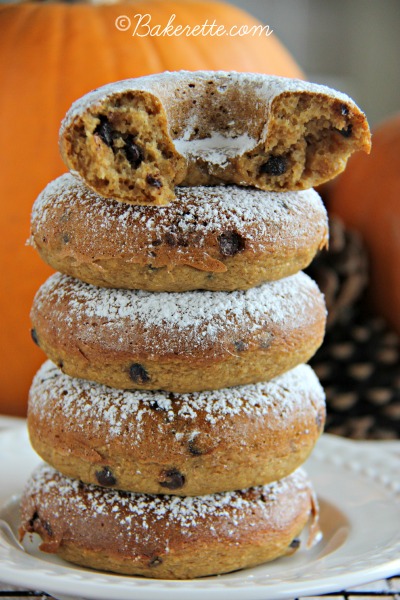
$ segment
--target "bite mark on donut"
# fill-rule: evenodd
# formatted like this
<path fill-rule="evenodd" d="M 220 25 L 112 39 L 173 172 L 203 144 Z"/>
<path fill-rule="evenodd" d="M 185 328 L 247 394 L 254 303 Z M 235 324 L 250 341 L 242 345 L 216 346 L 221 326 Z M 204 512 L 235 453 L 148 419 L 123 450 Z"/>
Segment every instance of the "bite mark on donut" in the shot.
<path fill-rule="evenodd" d="M 182 180 L 186 169 L 185 160 L 175 149 L 172 141 L 169 137 L 165 113 L 159 101 L 154 97 L 129 92 L 114 96 L 84 115 L 81 119 L 76 119 L 66 137 L 66 141 L 72 156 L 73 168 L 82 174 L 88 183 L 104 196 L 121 200 L 134 204 L 168 204 L 174 197 L 174 186 Z"/>

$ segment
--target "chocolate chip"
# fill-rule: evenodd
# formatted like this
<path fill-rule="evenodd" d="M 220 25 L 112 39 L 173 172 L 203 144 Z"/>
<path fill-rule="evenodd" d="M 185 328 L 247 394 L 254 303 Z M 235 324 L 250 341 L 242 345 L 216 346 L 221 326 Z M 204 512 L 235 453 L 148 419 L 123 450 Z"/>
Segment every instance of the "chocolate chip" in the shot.
<path fill-rule="evenodd" d="M 112 473 L 112 471 L 106 466 L 100 471 L 96 471 L 95 474 L 97 480 L 100 485 L 105 486 L 112 486 L 116 485 L 117 481 L 117 480 Z"/>
<path fill-rule="evenodd" d="M 31 333 L 31 337 L 34 343 L 38 346 L 39 346 L 39 342 L 36 330 L 35 328 L 32 328 L 30 332 Z"/>
<path fill-rule="evenodd" d="M 70 212 L 72 211 L 67 211 L 63 213 L 63 214 L 60 218 L 60 223 L 64 223 L 69 221 L 70 217 Z"/>
<path fill-rule="evenodd" d="M 60 368 L 58 369 L 63 369 L 64 365 L 63 361 L 61 360 L 60 359 L 57 363 L 57 366 Z"/>
<path fill-rule="evenodd" d="M 190 453 L 194 456 L 199 456 L 203 454 L 202 450 L 196 446 L 195 442 L 194 440 L 190 440 L 188 443 L 188 448 Z"/>
<path fill-rule="evenodd" d="M 42 528 L 45 530 L 49 537 L 53 537 L 53 531 L 51 525 L 46 521 L 42 521 L 37 511 L 35 511 L 32 517 L 28 522 L 29 526 L 32 531 L 39 532 L 39 534 Z"/>
<path fill-rule="evenodd" d="M 260 173 L 265 174 L 276 176 L 283 175 L 286 171 L 288 166 L 286 158 L 282 156 L 277 156 L 271 155 L 267 161 L 261 165 L 260 169 Z"/>
<path fill-rule="evenodd" d="M 53 535 L 53 533 L 51 525 L 46 521 L 41 521 L 43 527 L 49 536 L 52 537 Z"/>
<path fill-rule="evenodd" d="M 218 242 L 220 247 L 220 251 L 223 256 L 233 256 L 238 253 L 244 250 L 245 246 L 245 240 L 242 236 L 237 233 L 233 231 L 229 231 L 222 234 L 218 237 Z"/>
<path fill-rule="evenodd" d="M 30 528 L 34 528 L 35 520 L 36 522 L 39 518 L 39 516 L 37 512 L 35 511 L 32 517 L 29 521 L 28 523 Z"/>
<path fill-rule="evenodd" d="M 290 543 L 289 547 L 295 550 L 299 548 L 301 544 L 301 543 L 300 539 L 296 538 Z"/>
<path fill-rule="evenodd" d="M 154 187 L 156 188 L 160 188 L 163 186 L 162 182 L 158 179 L 150 175 L 147 175 L 146 180 L 146 181 L 149 185 Z"/>
<path fill-rule="evenodd" d="M 164 237 L 165 241 L 169 246 L 173 247 L 177 245 L 177 240 L 176 235 L 171 233 L 167 233 Z"/>
<path fill-rule="evenodd" d="M 239 341 L 235 341 L 234 344 L 235 349 L 240 352 L 245 350 L 246 346 L 246 344 L 241 340 L 237 340 Z"/>
<path fill-rule="evenodd" d="M 182 236 L 179 236 L 178 239 L 178 245 L 182 247 L 187 247 L 189 246 L 189 242 Z"/>
<path fill-rule="evenodd" d="M 146 383 L 150 381 L 150 378 L 146 370 L 142 365 L 138 363 L 135 363 L 130 366 L 129 373 L 130 377 L 134 383 Z"/>
<path fill-rule="evenodd" d="M 162 244 L 162 240 L 158 239 L 154 240 L 152 242 L 153 247 L 154 246 L 160 246 Z"/>
<path fill-rule="evenodd" d="M 157 557 L 152 558 L 148 564 L 148 566 L 153 567 L 153 566 L 157 566 L 163 563 L 162 559 L 160 557 L 156 556 Z"/>
<path fill-rule="evenodd" d="M 166 470 L 161 473 L 161 476 L 164 480 L 159 482 L 161 487 L 166 488 L 170 490 L 174 490 L 182 488 L 185 483 L 185 477 L 175 468 L 171 468 L 173 469 Z"/>
<path fill-rule="evenodd" d="M 99 123 L 94 131 L 94 134 L 99 136 L 101 139 L 107 146 L 111 147 L 113 143 L 113 131 L 111 126 L 108 120 L 105 116 L 101 115 L 98 118 L 100 119 L 100 123 Z"/>
<path fill-rule="evenodd" d="M 124 150 L 127 159 L 133 168 L 138 168 L 142 162 L 144 157 L 143 152 L 140 146 L 135 143 L 135 139 L 133 135 L 129 134 L 125 139 L 125 143 Z"/>
<path fill-rule="evenodd" d="M 339 130 L 339 132 L 343 137 L 347 138 L 351 137 L 352 133 L 352 127 L 351 123 L 348 127 L 341 130 Z"/>

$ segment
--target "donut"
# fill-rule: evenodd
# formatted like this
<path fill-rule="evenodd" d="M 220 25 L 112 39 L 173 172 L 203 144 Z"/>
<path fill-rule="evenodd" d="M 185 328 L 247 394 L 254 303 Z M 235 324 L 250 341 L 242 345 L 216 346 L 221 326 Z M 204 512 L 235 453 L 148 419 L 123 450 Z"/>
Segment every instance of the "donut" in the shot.
<path fill-rule="evenodd" d="M 215 389 L 269 380 L 309 359 L 322 343 L 326 318 L 324 299 L 317 286 L 308 276 L 301 272 L 281 280 L 269 282 L 250 290 L 227 292 L 191 291 L 181 293 L 99 288 L 58 273 L 50 277 L 36 294 L 31 313 L 33 327 L 32 336 L 50 359 L 69 375 L 98 382 L 116 388 L 162 390 L 181 393 Z"/>
<path fill-rule="evenodd" d="M 42 465 L 35 471 L 28 482 L 22 498 L 20 537 L 33 532 L 42 538 L 41 550 L 57 554 L 66 560 L 86 567 L 125 574 L 167 579 L 186 579 L 222 573 L 253 566 L 293 552 L 299 545 L 298 536 L 311 518 L 313 533 L 317 531 L 318 508 L 312 486 L 303 470 L 299 470 L 286 478 L 268 485 L 219 494 L 190 497 L 181 497 L 166 495 L 149 495 L 105 489 L 65 477 L 47 465 Z"/>
<path fill-rule="evenodd" d="M 65 174 L 47 186 L 35 203 L 32 214 L 30 243 L 37 249 L 44 261 L 57 270 L 97 286 L 177 292 L 197 289 L 220 290 L 247 289 L 269 280 L 281 279 L 307 267 L 318 250 L 327 245 L 328 231 L 327 216 L 322 201 L 314 190 L 280 193 L 230 186 L 176 188 L 176 201 L 165 207 L 146 207 L 129 205 L 99 197 L 70 174 Z"/>
<path fill-rule="evenodd" d="M 235 184 L 276 191 L 308 189 L 332 178 L 344 169 L 348 157 L 358 149 L 370 152 L 370 133 L 365 116 L 349 97 L 327 87 L 303 81 L 253 73 L 201 71 L 195 72 L 182 71 L 157 74 L 109 84 L 87 94 L 73 104 L 63 121 L 60 133 L 61 154 L 68 168 L 83 179 L 88 186 L 102 196 L 129 203 L 163 205 L 174 199 L 174 185 L 192 186 L 223 184 Z"/>
<path fill-rule="evenodd" d="M 64 474 L 88 483 L 143 493 L 194 496 L 262 485 L 289 475 L 306 460 L 322 431 L 325 419 L 325 403 L 323 390 L 310 366 L 301 365 L 269 382 L 214 391 L 180 395 L 166 392 L 140 390 L 134 391 L 118 390 L 65 375 L 48 360 L 36 374 L 30 391 L 28 409 L 28 427 L 32 446 L 45 461 Z"/>

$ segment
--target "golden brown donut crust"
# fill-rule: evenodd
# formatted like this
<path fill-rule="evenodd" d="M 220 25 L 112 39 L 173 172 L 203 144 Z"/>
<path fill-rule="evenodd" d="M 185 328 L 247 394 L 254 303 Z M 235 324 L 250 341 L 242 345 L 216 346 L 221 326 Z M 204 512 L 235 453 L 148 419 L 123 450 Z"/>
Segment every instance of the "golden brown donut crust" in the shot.
<path fill-rule="evenodd" d="M 236 492 L 190 498 L 171 496 L 154 496 L 107 490 L 67 478 L 45 465 L 36 470 L 29 480 L 22 499 L 20 537 L 29 532 L 37 532 L 42 538 L 41 550 L 58 554 L 63 558 L 77 564 L 107 571 L 165 579 L 187 579 L 227 572 L 260 564 L 292 552 L 291 543 L 300 533 L 311 516 L 316 530 L 317 506 L 311 484 L 303 471 L 299 470 L 287 478 L 263 487 L 256 487 Z"/>
<path fill-rule="evenodd" d="M 134 204 L 165 205 L 174 199 L 174 185 L 211 185 L 225 183 L 256 187 L 260 189 L 282 191 L 310 188 L 329 180 L 344 169 L 348 157 L 356 150 L 362 149 L 368 152 L 370 148 L 370 134 L 365 116 L 349 97 L 327 87 L 302 81 L 261 74 L 205 71 L 191 72 L 182 71 L 155 75 L 113 83 L 93 91 L 74 103 L 64 119 L 60 133 L 60 149 L 67 168 L 81 176 L 89 187 L 103 196 Z"/>
<path fill-rule="evenodd" d="M 44 261 L 58 271 L 98 286 L 156 291 L 184 291 L 196 289 L 221 290 L 248 289 L 266 281 L 284 278 L 306 268 L 317 252 L 327 244 L 328 228 L 326 211 L 317 193 L 313 190 L 298 192 L 277 193 L 230 186 L 177 188 L 175 201 L 166 207 L 140 207 L 105 199 L 92 192 L 70 174 L 65 174 L 47 186 L 35 203 L 32 213 L 30 243 L 37 249 Z"/>
<path fill-rule="evenodd" d="M 48 360 L 36 374 L 30 392 L 28 411 L 28 430 L 33 447 L 43 459 L 65 475 L 98 485 L 136 492 L 158 494 L 169 493 L 186 496 L 194 496 L 265 484 L 287 476 L 306 460 L 322 431 L 325 419 L 324 393 L 312 369 L 306 365 L 301 365 L 270 382 L 215 391 L 181 395 L 163 392 L 118 390 L 65 375 Z"/>
<path fill-rule="evenodd" d="M 326 317 L 324 299 L 315 283 L 301 272 L 288 278 L 245 291 L 225 292 L 196 291 L 180 293 L 164 293 L 98 288 L 60 274 L 51 276 L 36 295 L 31 313 L 34 338 L 50 359 L 69 375 L 99 382 L 111 387 L 127 389 L 161 389 L 173 392 L 188 392 L 222 388 L 269 380 L 309 359 L 322 343 Z"/>

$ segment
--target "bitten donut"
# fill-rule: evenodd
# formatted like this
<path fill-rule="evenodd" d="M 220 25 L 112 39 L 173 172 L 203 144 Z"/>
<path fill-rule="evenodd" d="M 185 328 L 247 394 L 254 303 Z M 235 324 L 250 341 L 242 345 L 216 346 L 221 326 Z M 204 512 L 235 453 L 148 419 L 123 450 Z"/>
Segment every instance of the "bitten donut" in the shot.
<path fill-rule="evenodd" d="M 285 477 L 305 462 L 322 431 L 325 419 L 324 393 L 315 374 L 309 366 L 301 365 L 269 382 L 206 392 L 180 395 L 166 392 L 118 390 L 65 375 L 48 360 L 35 376 L 30 392 L 28 408 L 28 427 L 32 446 L 43 459 L 65 475 L 98 485 L 136 492 L 159 494 L 166 493 L 194 496 L 265 484 Z"/>
<path fill-rule="evenodd" d="M 173 392 L 187 392 L 209 390 L 269 380 L 310 358 L 322 342 L 326 317 L 324 299 L 317 286 L 308 276 L 301 272 L 290 277 L 245 291 L 221 292 L 195 291 L 175 293 L 99 288 L 61 274 L 52 275 L 38 291 L 32 309 L 33 338 L 53 362 L 69 375 L 95 381 L 116 388 L 165 390 Z"/>
<path fill-rule="evenodd" d="M 158 291 L 184 291 L 197 289 L 220 290 L 248 289 L 265 281 L 284 278 L 308 266 L 317 251 L 326 245 L 328 236 L 327 216 L 322 201 L 314 190 L 298 192 L 276 193 L 232 186 L 176 188 L 177 199 L 167 207 L 145 207 L 128 205 L 99 197 L 68 173 L 49 184 L 36 201 L 32 214 L 30 243 L 37 249 L 44 260 L 57 270 L 97 286 Z"/>
<path fill-rule="evenodd" d="M 295 551 L 299 544 L 298 536 L 311 518 L 312 538 L 316 539 L 318 510 L 311 484 L 303 471 L 299 470 L 285 479 L 265 486 L 234 492 L 196 497 L 185 497 L 138 494 L 104 489 L 65 477 L 45 464 L 36 470 L 27 484 L 22 500 L 20 538 L 28 532 L 38 533 L 42 539 L 41 550 L 57 554 L 68 561 L 92 568 L 126 574 L 168 579 L 186 579 L 227 572 L 256 565 Z"/>
<path fill-rule="evenodd" d="M 103 196 L 134 204 L 166 204 L 174 199 L 174 185 L 212 185 L 220 183 L 236 184 L 278 191 L 310 188 L 330 179 L 343 170 L 347 159 L 356 150 L 370 151 L 370 134 L 365 116 L 349 97 L 326 87 L 302 81 L 261 74 L 204 71 L 194 72 L 181 71 L 164 73 L 113 83 L 92 91 L 74 103 L 63 121 L 60 133 L 60 148 L 65 163 L 70 170 L 82 177 L 88 186 Z"/>

